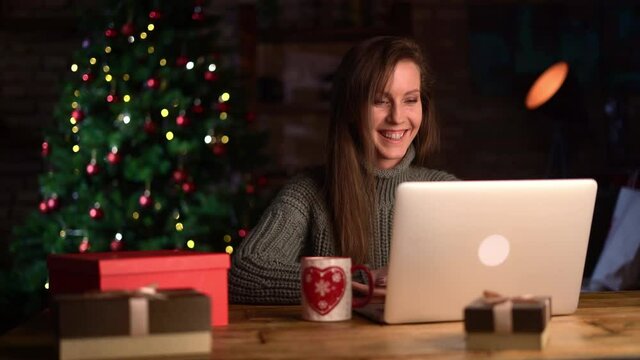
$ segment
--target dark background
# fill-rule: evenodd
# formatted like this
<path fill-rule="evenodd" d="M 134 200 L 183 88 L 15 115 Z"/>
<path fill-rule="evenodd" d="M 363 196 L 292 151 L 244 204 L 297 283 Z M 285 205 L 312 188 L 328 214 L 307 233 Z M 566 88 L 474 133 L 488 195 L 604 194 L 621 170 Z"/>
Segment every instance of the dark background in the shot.
<path fill-rule="evenodd" d="M 433 167 L 444 169 L 464 179 L 512 179 L 562 177 L 594 177 L 600 184 L 586 270 L 590 274 L 608 229 L 617 191 L 640 166 L 640 46 L 640 1 L 593 0 L 521 1 L 456 0 L 374 1 L 348 0 L 295 0 L 235 1 L 214 1 L 208 10 L 223 17 L 222 41 L 240 46 L 239 66 L 243 69 L 243 82 L 254 100 L 251 105 L 257 116 L 258 126 L 270 133 L 268 152 L 273 161 L 267 165 L 276 185 L 295 172 L 322 162 L 328 114 L 327 93 L 333 69 L 346 50 L 358 41 L 374 35 L 393 34 L 412 36 L 424 47 L 436 76 L 436 102 L 442 126 L 442 150 L 432 161 Z M 0 249 L 2 266 L 10 261 L 6 250 L 11 228 L 22 221 L 26 213 L 38 207 L 37 175 L 42 171 L 40 157 L 41 129 L 52 123 L 52 107 L 57 100 L 61 81 L 70 64 L 70 54 L 79 47 L 82 37 L 78 27 L 84 10 L 91 10 L 93 2 L 76 0 L 0 1 Z M 561 59 L 568 62 L 579 92 L 571 97 L 569 109 L 561 118 L 526 111 L 523 100 L 531 83 L 546 68 Z M 562 153 L 552 152 L 554 130 L 559 122 L 565 127 L 563 142 L 566 165 L 561 172 L 553 165 Z"/>

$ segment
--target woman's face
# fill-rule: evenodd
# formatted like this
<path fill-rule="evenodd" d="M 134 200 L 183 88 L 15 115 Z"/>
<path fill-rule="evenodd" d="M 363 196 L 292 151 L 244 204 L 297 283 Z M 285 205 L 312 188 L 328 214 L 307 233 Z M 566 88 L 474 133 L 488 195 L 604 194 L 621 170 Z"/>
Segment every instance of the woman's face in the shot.
<path fill-rule="evenodd" d="M 420 72 L 418 67 L 412 60 L 403 60 L 397 63 L 382 93 L 375 94 L 374 103 L 370 105 L 372 138 L 376 150 L 375 165 L 380 169 L 390 169 L 397 165 L 405 155 L 410 145 L 417 134 L 421 124 L 423 115 L 420 94 Z"/>

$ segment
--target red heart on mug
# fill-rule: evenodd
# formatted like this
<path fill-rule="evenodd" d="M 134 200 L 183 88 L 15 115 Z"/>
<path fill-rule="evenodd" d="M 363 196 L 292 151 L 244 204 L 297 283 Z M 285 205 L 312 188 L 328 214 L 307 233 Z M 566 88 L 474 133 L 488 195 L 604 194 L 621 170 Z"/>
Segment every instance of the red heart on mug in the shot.
<path fill-rule="evenodd" d="M 346 277 L 343 268 L 332 266 L 322 269 L 315 267 L 308 267 L 303 270 L 303 291 L 306 298 L 307 302 L 312 309 L 321 315 L 325 315 L 335 308 L 342 298 L 345 291 Z"/>

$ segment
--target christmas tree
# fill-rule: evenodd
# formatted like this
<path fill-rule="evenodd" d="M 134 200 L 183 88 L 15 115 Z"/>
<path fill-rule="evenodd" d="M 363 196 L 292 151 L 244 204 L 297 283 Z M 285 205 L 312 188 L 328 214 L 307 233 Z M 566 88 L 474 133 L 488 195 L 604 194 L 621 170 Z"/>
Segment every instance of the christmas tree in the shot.
<path fill-rule="evenodd" d="M 265 142 L 264 135 L 252 130 L 253 114 L 248 110 L 234 47 L 217 45 L 219 20 L 205 13 L 206 5 L 201 1 L 130 1 L 104 5 L 104 13 L 89 22 L 93 28 L 72 58 L 59 101 L 54 112 L 55 126 L 45 134 L 41 149 L 46 171 L 39 178 L 41 197 L 39 208 L 17 229 L 11 245 L 13 272 L 0 278 L 5 297 L 0 307 L 16 311 L 15 301 L 32 308 L 40 304 L 48 286 L 46 254 L 159 249 L 191 249 L 232 253 L 234 245 L 245 236 L 260 214 L 267 195 L 260 191 L 267 179 L 256 170 L 265 162 L 259 151 Z"/>

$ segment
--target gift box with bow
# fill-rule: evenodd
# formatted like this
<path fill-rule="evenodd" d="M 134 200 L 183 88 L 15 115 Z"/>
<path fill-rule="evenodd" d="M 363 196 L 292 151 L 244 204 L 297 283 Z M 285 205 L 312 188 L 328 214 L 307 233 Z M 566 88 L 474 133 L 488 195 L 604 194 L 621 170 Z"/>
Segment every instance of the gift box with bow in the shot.
<path fill-rule="evenodd" d="M 540 349 L 544 347 L 548 339 L 547 326 L 551 319 L 551 298 L 547 296 L 533 296 L 529 295 L 510 297 L 503 296 L 494 292 L 486 291 L 483 295 L 464 308 L 464 324 L 467 335 L 467 348 L 481 350 L 510 348 L 525 349 Z"/>
<path fill-rule="evenodd" d="M 159 289 L 191 288 L 208 295 L 212 305 L 210 324 L 214 326 L 223 326 L 228 324 L 228 306 L 227 273 L 230 266 L 230 254 L 175 250 L 154 250 L 150 251 L 132 251 L 67 254 L 50 254 L 47 259 L 49 274 L 50 290 L 53 295 L 79 293 L 94 291 L 132 290 L 151 284 L 156 284 Z"/>
<path fill-rule="evenodd" d="M 132 291 L 115 291 L 109 292 L 59 295 L 54 298 L 54 311 L 57 322 L 56 330 L 59 341 L 58 351 L 60 359 L 109 359 L 145 356 L 203 354 L 209 353 L 211 346 L 210 301 L 207 296 L 192 289 L 181 289 L 157 291 L 152 287 L 147 287 Z"/>

